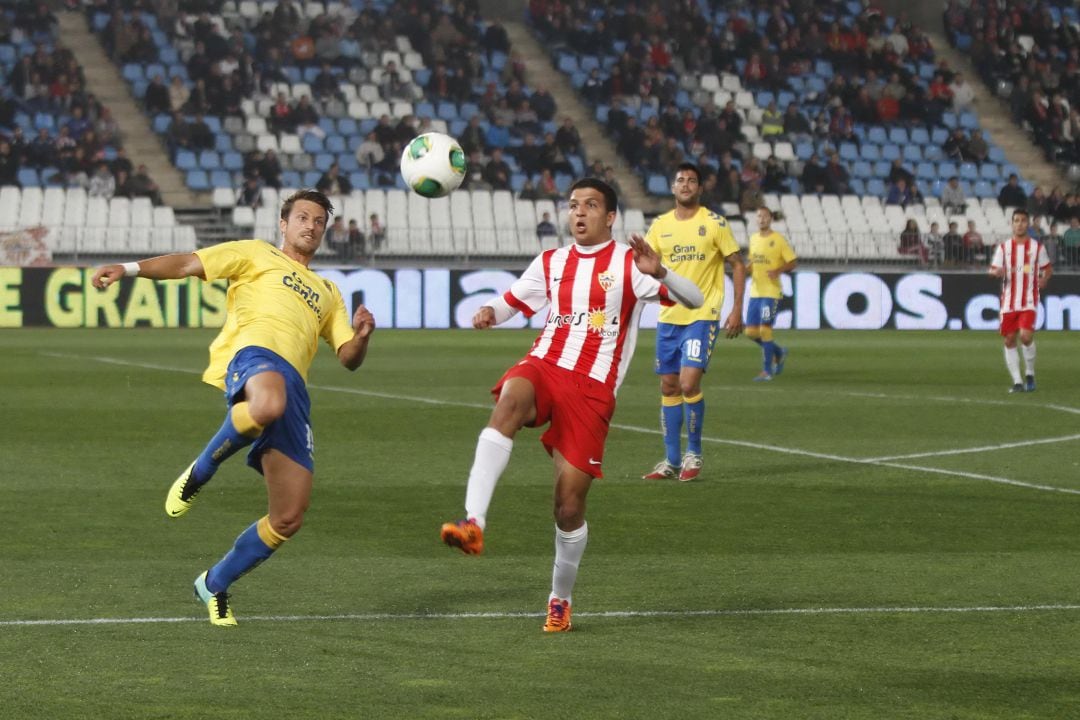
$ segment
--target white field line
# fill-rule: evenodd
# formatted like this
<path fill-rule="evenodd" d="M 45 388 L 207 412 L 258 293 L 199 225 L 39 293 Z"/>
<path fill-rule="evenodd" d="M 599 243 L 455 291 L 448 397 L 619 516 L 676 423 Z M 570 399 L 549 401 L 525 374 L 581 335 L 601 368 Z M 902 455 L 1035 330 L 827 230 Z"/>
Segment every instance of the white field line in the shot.
<path fill-rule="evenodd" d="M 1066 436 L 1046 438 L 999 444 L 971 448 L 908 454 L 904 455 L 888 456 L 864 459 L 867 462 L 880 462 L 930 457 L 935 457 L 993 451 L 1037 445 L 1064 442 L 1080 439 L 1080 433 Z"/>
<path fill-rule="evenodd" d="M 576 618 L 665 618 L 678 619 L 710 617 L 790 616 L 957 614 L 986 613 L 1021 613 L 1075 611 L 1080 610 L 1080 605 L 1060 603 L 1006 606 L 916 606 L 769 608 L 683 610 L 574 612 Z M 329 621 L 380 622 L 429 620 L 500 620 L 544 617 L 544 612 L 467 612 L 463 613 L 354 613 L 323 615 L 266 615 L 240 616 L 241 623 L 254 622 L 325 622 Z M 206 622 L 205 615 L 180 617 L 103 618 L 65 619 L 0 620 L 0 627 L 27 627 L 159 624 L 199 622 Z"/>
<path fill-rule="evenodd" d="M 703 441 L 838 462 L 895 468 L 971 479 L 1043 491 L 1080 495 L 1080 490 L 1024 482 L 996 476 L 892 462 L 903 457 L 864 459 L 730 439 L 703 437 Z M 311 384 L 309 388 L 313 389 L 412 402 L 432 405 L 489 409 L 493 404 L 442 400 L 414 396 L 386 393 L 349 387 L 319 385 Z M 201 374 L 187 368 L 137 362 L 102 356 L 85 356 L 64 353 L 44 352 L 49 357 L 88 360 L 110 364 L 189 374 Z M 662 434 L 658 429 L 612 423 L 611 427 L 637 433 L 656 435 Z M 1038 439 L 1004 445 L 1000 447 L 1017 447 L 1040 444 L 1047 442 L 1062 442 L 1079 436 L 1064 438 Z M 978 448 L 967 450 L 951 450 L 905 457 L 929 457 L 939 454 L 945 455 L 980 451 L 988 448 Z M 941 397 L 931 399 L 951 402 L 966 401 L 997 405 L 1006 404 L 999 401 L 975 401 L 967 399 Z M 845 393 L 850 395 L 890 399 L 901 397 L 874 393 Z M 1070 408 L 1048 405 L 1043 407 L 1074 411 Z"/>

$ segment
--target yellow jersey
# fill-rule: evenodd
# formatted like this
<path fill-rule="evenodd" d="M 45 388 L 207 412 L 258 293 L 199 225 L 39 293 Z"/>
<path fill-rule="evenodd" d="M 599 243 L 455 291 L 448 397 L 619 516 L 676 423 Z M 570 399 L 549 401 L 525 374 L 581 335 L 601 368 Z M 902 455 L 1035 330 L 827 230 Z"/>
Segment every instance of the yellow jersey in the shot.
<path fill-rule="evenodd" d="M 319 337 L 323 337 L 335 351 L 354 336 L 341 293 L 334 283 L 321 277 L 310 269 L 288 257 L 279 249 L 262 240 L 241 240 L 223 243 L 195 251 L 202 263 L 207 281 L 225 278 L 230 281 L 226 301 L 226 319 L 219 334 L 210 346 L 210 362 L 201 379 L 224 390 L 227 365 L 238 351 L 250 345 L 271 350 L 289 362 L 306 381 L 309 368 L 317 349 Z"/>
<path fill-rule="evenodd" d="M 724 273 L 725 257 L 740 251 L 726 219 L 701 206 L 695 215 L 685 220 L 676 219 L 674 209 L 657 217 L 648 230 L 646 241 L 661 257 L 662 262 L 677 273 L 693 281 L 703 292 L 705 300 L 700 308 L 689 308 L 678 304 L 664 307 L 659 314 L 659 322 L 680 325 L 687 325 L 700 320 L 717 321 L 724 301 L 725 286 Z"/>
<path fill-rule="evenodd" d="M 782 234 L 770 229 L 767 235 L 757 232 L 752 234 L 749 241 L 748 254 L 751 265 L 751 286 L 750 297 L 782 298 L 782 291 L 780 277 L 772 278 L 768 277 L 768 271 L 777 269 L 791 261 L 796 259 L 796 255 Z"/>

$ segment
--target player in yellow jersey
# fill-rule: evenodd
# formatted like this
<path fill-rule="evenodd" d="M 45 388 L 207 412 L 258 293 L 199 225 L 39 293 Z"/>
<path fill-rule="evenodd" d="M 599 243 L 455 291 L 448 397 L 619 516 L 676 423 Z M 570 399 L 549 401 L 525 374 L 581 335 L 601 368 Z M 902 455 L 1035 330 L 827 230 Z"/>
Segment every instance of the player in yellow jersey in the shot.
<path fill-rule="evenodd" d="M 228 410 L 223 424 L 196 460 L 173 482 L 165 502 L 166 514 L 176 518 L 187 512 L 196 496 L 224 460 L 249 444 L 248 464 L 265 476 L 269 512 L 242 532 L 229 552 L 215 565 L 195 579 L 195 594 L 208 608 L 213 625 L 228 626 L 237 624 L 226 593 L 231 583 L 263 561 L 300 529 L 313 484 L 314 452 L 306 377 L 321 336 L 332 347 L 343 366 L 353 371 L 363 363 L 375 324 L 370 310 L 358 305 L 350 321 L 340 289 L 308 268 L 322 240 L 333 205 L 322 192 L 301 189 L 282 204 L 279 226 L 283 239 L 280 249 L 258 239 L 228 242 L 195 251 L 99 267 L 91 280 L 101 291 L 128 275 L 167 280 L 194 277 L 206 280 L 229 279 L 226 322 L 210 348 L 210 362 L 202 380 L 225 391 Z"/>
<path fill-rule="evenodd" d="M 763 206 L 757 210 L 756 217 L 759 229 L 749 240 L 748 260 L 751 277 L 750 301 L 747 309 L 746 330 L 747 336 L 762 347 L 763 358 L 762 371 L 753 379 L 757 382 L 769 381 L 783 371 L 788 351 L 774 343 L 773 336 L 773 326 L 780 298 L 782 297 L 781 276 L 793 270 L 797 264 L 797 258 L 784 236 L 770 227 L 774 216 L 769 208 Z"/>
<path fill-rule="evenodd" d="M 703 464 L 701 443 L 705 406 L 701 384 L 718 332 L 725 291 L 724 263 L 731 266 L 734 290 L 734 308 L 724 322 L 726 337 L 735 338 L 743 329 L 741 318 L 746 272 L 739 248 L 725 218 L 700 205 L 701 187 L 699 169 L 689 162 L 677 166 L 671 187 L 675 200 L 675 209 L 654 219 L 645 239 L 661 257 L 666 266 L 697 284 L 704 294 L 705 302 L 697 310 L 674 304 L 661 310 L 657 330 L 655 372 L 660 376 L 661 402 L 661 420 L 666 456 L 644 479 L 691 481 L 699 476 Z M 687 446 L 685 455 L 680 453 L 683 422 L 687 426 Z"/>

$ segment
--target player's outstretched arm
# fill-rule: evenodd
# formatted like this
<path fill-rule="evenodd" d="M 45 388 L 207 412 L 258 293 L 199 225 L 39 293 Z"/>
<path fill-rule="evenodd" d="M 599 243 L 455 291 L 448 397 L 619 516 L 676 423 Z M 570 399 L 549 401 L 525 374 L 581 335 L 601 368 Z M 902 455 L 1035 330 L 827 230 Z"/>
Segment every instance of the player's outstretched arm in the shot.
<path fill-rule="evenodd" d="M 356 309 L 352 321 L 352 326 L 354 330 L 353 338 L 339 347 L 337 351 L 337 355 L 342 365 L 351 371 L 357 369 L 363 362 L 366 355 L 369 339 L 375 328 L 375 322 L 373 314 L 363 305 L 359 305 Z"/>
<path fill-rule="evenodd" d="M 154 279 L 179 279 L 193 276 L 205 279 L 204 268 L 198 256 L 193 253 L 180 253 L 160 256 L 129 263 L 104 265 L 97 268 L 92 278 L 92 285 L 99 290 L 103 290 L 116 281 L 126 276 L 136 276 Z"/>
<path fill-rule="evenodd" d="M 704 303 L 704 296 L 701 290 L 695 283 L 664 266 L 658 253 L 638 234 L 632 234 L 628 242 L 633 250 L 635 265 L 640 272 L 658 279 L 667 289 L 674 300 L 687 307 L 698 308 Z"/>

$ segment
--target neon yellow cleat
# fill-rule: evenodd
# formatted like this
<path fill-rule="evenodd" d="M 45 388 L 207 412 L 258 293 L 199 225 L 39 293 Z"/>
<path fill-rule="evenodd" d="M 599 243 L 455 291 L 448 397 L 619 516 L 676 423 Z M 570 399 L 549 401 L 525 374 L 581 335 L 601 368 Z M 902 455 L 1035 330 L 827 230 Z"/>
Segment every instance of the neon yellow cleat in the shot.
<path fill-rule="evenodd" d="M 168 492 L 165 504 L 166 514 L 174 518 L 182 516 L 189 510 L 202 486 L 192 482 L 193 462 L 180 475 L 174 482 Z"/>
<path fill-rule="evenodd" d="M 547 612 L 546 621 L 543 627 L 544 632 L 567 632 L 572 629 L 571 616 L 571 608 L 568 601 L 552 598 L 549 603 Z"/>
<path fill-rule="evenodd" d="M 194 592 L 197 599 L 206 605 L 209 611 L 210 623 L 216 626 L 229 627 L 237 626 L 237 622 L 230 607 L 228 594 L 224 592 L 214 593 L 210 592 L 206 585 L 207 572 L 203 572 L 196 579 L 194 583 Z"/>

